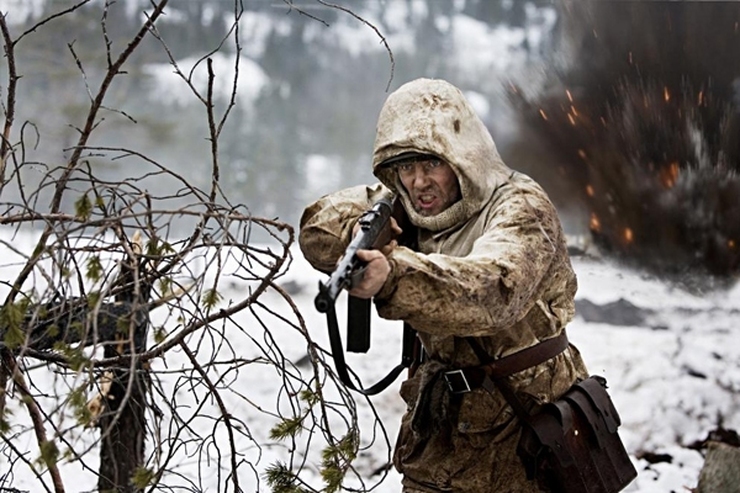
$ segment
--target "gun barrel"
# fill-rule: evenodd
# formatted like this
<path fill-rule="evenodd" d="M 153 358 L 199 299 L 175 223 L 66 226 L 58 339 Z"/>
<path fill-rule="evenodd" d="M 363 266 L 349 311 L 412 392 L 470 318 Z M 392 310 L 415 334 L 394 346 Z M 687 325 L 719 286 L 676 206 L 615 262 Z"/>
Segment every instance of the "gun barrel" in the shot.
<path fill-rule="evenodd" d="M 319 281 L 319 292 L 315 298 L 314 303 L 317 310 L 322 313 L 327 313 L 334 303 L 339 294 L 340 289 L 332 289 L 332 285 L 328 283 L 326 285 Z"/>
<path fill-rule="evenodd" d="M 321 313 L 326 313 L 331 306 L 331 302 L 329 297 L 318 294 L 315 299 L 315 306 L 317 310 Z"/>
<path fill-rule="evenodd" d="M 317 310 L 322 313 L 326 313 L 335 302 L 342 289 L 346 287 L 351 287 L 351 273 L 355 268 L 356 260 L 354 257 L 356 249 L 348 248 L 349 255 L 345 255 L 326 283 L 319 281 L 319 292 L 316 297 L 314 303 Z"/>

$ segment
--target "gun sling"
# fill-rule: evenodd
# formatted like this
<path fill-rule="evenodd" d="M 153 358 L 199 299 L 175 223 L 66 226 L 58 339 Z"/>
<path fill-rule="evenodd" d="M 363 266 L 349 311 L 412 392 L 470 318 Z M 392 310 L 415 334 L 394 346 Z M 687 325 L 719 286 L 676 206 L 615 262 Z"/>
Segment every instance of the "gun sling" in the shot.
<path fill-rule="evenodd" d="M 410 367 L 414 362 L 414 346 L 417 342 L 415 330 L 409 324 L 404 323 L 403 330 L 402 353 L 401 362 L 395 367 L 383 378 L 373 385 L 367 388 L 363 388 L 354 384 L 345 361 L 343 349 L 335 308 L 332 303 L 326 312 L 331 351 L 337 373 L 341 381 L 349 388 L 365 395 L 375 395 L 389 386 L 400 374 L 403 370 Z M 370 300 L 360 300 L 356 299 L 350 303 L 352 308 L 368 318 L 364 323 L 369 323 L 369 310 L 358 306 L 364 302 L 370 305 Z M 348 314 L 348 323 L 357 322 L 357 315 L 351 308 Z M 367 346 L 369 347 L 369 340 Z"/>

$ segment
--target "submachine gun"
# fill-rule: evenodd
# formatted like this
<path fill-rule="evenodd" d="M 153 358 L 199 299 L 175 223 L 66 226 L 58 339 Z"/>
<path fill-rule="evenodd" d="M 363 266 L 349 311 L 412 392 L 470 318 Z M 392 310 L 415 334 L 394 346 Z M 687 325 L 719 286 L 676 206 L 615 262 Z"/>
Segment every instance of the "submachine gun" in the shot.
<path fill-rule="evenodd" d="M 394 368 L 380 381 L 366 389 L 354 384 L 350 376 L 344 357 L 341 338 L 335 310 L 335 301 L 343 289 L 350 289 L 362 280 L 367 264 L 357 257 L 357 250 L 379 249 L 390 242 L 393 238 L 392 223 L 391 219 L 394 215 L 394 206 L 400 209 L 400 204 L 395 204 L 391 197 L 383 197 L 374 203 L 372 207 L 363 213 L 358 222 L 359 228 L 347 248 L 339 263 L 326 282 L 319 281 L 319 292 L 313 301 L 318 312 L 326 313 L 331 349 L 336 369 L 341 381 L 349 388 L 366 395 L 375 395 L 389 386 L 405 368 L 410 368 L 416 360 L 416 331 L 404 322 L 401 363 Z M 348 295 L 347 324 L 347 352 L 366 353 L 370 347 L 370 333 L 371 301 Z"/>

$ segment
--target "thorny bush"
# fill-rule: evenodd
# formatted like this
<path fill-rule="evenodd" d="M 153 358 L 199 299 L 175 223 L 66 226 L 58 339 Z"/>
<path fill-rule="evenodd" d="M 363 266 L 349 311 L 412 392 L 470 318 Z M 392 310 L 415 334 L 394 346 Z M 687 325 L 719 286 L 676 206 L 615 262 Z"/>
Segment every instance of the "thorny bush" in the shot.
<path fill-rule="evenodd" d="M 32 481 L 36 491 L 94 490 L 139 491 L 203 490 L 216 483 L 219 491 L 256 491 L 266 483 L 275 491 L 335 491 L 351 476 L 358 489 L 365 487 L 352 462 L 362 447 L 355 400 L 337 380 L 325 359 L 326 353 L 314 343 L 295 304 L 279 282 L 291 264 L 292 228 L 279 220 L 254 217 L 246 205 L 232 204 L 220 189 L 218 141 L 235 100 L 236 83 L 219 114 L 213 97 L 215 74 L 209 55 L 229 48 L 238 66 L 241 2 L 234 2 L 233 24 L 217 47 L 196 64 L 196 70 L 208 70 L 207 87 L 196 87 L 191 74 L 182 73 L 158 28 L 168 0 L 149 3 L 138 30 L 118 52 L 109 38 L 109 29 L 123 13 L 123 4 L 82 1 L 36 21 L 16 34 L 4 15 L 0 19 L 5 52 L 4 123 L 0 153 L 0 250 L 6 252 L 0 260 L 0 335 L 0 463 L 0 489 L 13 490 Z M 114 81 L 127 77 L 130 60 L 144 39 L 156 40 L 195 103 L 201 105 L 208 130 L 210 189 L 200 189 L 165 165 L 132 148 L 92 145 L 93 137 L 114 109 L 104 104 Z M 68 46 L 89 96 L 89 107 L 76 124 L 77 142 L 61 152 L 66 161 L 57 166 L 30 160 L 29 151 L 43 139 L 32 120 L 16 126 L 16 94 L 25 68 L 16 65 L 16 52 L 52 23 L 65 23 L 83 9 L 98 9 L 103 68 L 92 66 Z M 298 367 L 285 354 L 280 341 L 302 339 L 310 364 Z M 98 173 L 109 163 L 133 163 L 127 178 L 111 180 Z M 274 423 L 272 430 L 251 424 L 257 415 Z"/>

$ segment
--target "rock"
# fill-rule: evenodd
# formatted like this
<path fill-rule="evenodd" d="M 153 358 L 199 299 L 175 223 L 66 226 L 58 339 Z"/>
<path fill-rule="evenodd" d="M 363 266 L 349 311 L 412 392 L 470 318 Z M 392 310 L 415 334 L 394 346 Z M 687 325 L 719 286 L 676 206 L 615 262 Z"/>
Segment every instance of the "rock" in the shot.
<path fill-rule="evenodd" d="M 700 473 L 699 482 L 697 487 L 694 493 L 740 493 L 740 452 L 740 448 L 729 445 L 719 442 L 710 442 L 708 445 L 708 450 L 703 467 Z"/>
<path fill-rule="evenodd" d="M 304 285 L 294 280 L 290 280 L 285 282 L 280 285 L 285 291 L 287 293 L 291 296 L 295 296 L 301 294 L 304 290 Z"/>
<path fill-rule="evenodd" d="M 648 316 L 652 315 L 653 311 L 648 309 L 641 308 L 622 298 L 618 299 L 620 300 L 602 305 L 598 305 L 586 299 L 576 300 L 576 314 L 582 317 L 586 322 L 601 323 L 624 326 L 644 326 Z"/>

